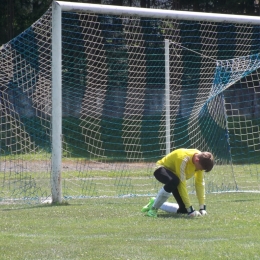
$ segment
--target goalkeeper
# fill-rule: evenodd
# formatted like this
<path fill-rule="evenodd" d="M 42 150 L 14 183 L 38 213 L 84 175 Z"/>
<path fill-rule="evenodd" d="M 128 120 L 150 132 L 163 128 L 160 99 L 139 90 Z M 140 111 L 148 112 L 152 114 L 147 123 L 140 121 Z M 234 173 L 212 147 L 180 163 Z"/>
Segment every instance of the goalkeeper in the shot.
<path fill-rule="evenodd" d="M 155 199 L 152 198 L 147 205 L 142 208 L 142 212 L 147 212 L 146 216 L 157 217 L 157 212 L 159 208 L 163 209 L 163 205 L 172 193 L 178 205 L 172 209 L 172 213 L 176 210 L 177 213 L 187 214 L 192 217 L 195 216 L 206 215 L 205 195 L 204 172 L 208 172 L 212 170 L 214 163 L 213 155 L 209 152 L 201 152 L 196 149 L 185 149 L 181 148 L 173 151 L 157 162 L 157 168 L 154 173 L 155 178 L 164 185 L 158 193 Z M 200 210 L 196 211 L 192 206 L 189 197 L 185 181 L 189 179 L 194 176 L 196 193 L 199 203 Z"/>

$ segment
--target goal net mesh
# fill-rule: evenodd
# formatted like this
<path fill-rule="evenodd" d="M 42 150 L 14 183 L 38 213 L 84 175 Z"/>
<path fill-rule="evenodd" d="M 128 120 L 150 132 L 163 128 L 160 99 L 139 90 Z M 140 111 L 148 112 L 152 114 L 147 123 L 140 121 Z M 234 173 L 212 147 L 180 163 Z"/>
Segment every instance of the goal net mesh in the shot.
<path fill-rule="evenodd" d="M 216 165 L 213 170 L 205 175 L 206 185 L 206 192 L 249 191 L 259 191 L 259 166 L 260 150 L 259 127 L 260 119 L 259 52 L 260 27 L 255 25 L 147 18 L 134 15 L 124 16 L 78 12 L 62 12 L 62 193 L 64 198 L 78 198 L 108 196 L 144 196 L 156 194 L 161 185 L 152 177 L 156 161 L 165 156 L 166 150 L 165 40 L 169 40 L 170 100 L 170 144 L 171 150 L 178 148 L 196 148 L 202 151 L 209 151 L 214 154 Z M 53 105 L 51 99 L 51 71 L 52 13 L 50 8 L 40 19 L 24 32 L 0 48 L 0 154 L 0 200 L 4 201 L 8 200 L 36 202 L 51 198 L 50 176 L 51 172 L 51 117 Z M 189 191 L 195 193 L 193 181 L 188 181 Z"/>

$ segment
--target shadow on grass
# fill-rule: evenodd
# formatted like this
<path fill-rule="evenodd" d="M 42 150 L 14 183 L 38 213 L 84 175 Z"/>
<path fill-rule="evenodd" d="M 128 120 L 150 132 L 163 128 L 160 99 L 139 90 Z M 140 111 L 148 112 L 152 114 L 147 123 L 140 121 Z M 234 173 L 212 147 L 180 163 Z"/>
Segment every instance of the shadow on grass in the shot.
<path fill-rule="evenodd" d="M 246 202 L 258 201 L 260 199 L 241 199 L 239 200 L 232 200 L 232 201 L 237 203 Z"/>
<path fill-rule="evenodd" d="M 176 214 L 172 213 L 160 214 L 160 212 L 157 216 L 157 218 L 175 218 L 173 219 L 187 218 L 187 215 L 185 214 Z"/>
<path fill-rule="evenodd" d="M 36 205 L 31 205 L 27 204 L 26 206 L 24 205 L 20 207 L 16 205 L 12 205 L 15 207 L 10 208 L 0 209 L 0 211 L 8 211 L 21 210 L 25 210 L 39 208 L 52 207 L 69 206 L 71 205 L 66 201 L 59 203 L 47 203 Z M 72 205 L 75 206 L 75 204 Z"/>
<path fill-rule="evenodd" d="M 190 217 L 186 214 L 181 214 L 169 213 L 161 214 L 159 213 L 157 217 L 157 218 L 162 219 L 195 219 L 193 220 L 199 219 L 204 217 L 202 216 L 194 217 Z"/>

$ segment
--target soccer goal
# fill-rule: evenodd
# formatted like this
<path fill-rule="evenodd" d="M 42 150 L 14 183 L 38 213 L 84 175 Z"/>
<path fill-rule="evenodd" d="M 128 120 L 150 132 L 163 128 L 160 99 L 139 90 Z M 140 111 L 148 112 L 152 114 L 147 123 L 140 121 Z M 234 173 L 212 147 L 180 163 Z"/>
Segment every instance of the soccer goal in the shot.
<path fill-rule="evenodd" d="M 260 116 L 260 87 L 259 83 L 260 49 L 260 17 L 254 17 L 113 6 L 65 2 L 56 1 L 40 19 L 24 32 L 0 48 L 0 84 L 1 88 L 0 145 L 1 158 L 0 165 L 0 200 L 5 201 L 22 201 L 37 202 L 50 199 L 55 202 L 70 198 L 85 198 L 105 196 L 117 197 L 128 196 L 146 196 L 156 194 L 159 187 L 153 176 L 156 161 L 172 150 L 180 147 L 211 151 L 217 160 L 213 171 L 205 175 L 207 192 L 248 191 L 258 192 L 260 184 L 260 138 L 259 134 Z M 189 186 L 190 192 L 194 192 L 194 186 L 191 180 Z"/>

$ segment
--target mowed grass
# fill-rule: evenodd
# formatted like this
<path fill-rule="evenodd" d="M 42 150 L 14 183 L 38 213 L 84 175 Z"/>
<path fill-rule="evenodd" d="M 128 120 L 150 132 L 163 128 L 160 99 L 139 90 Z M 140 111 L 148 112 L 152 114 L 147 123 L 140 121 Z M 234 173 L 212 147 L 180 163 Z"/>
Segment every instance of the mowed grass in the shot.
<path fill-rule="evenodd" d="M 157 194 L 160 184 L 154 177 L 153 174 L 155 167 L 155 163 L 128 163 L 124 162 L 104 163 L 99 163 L 80 158 L 63 159 L 61 179 L 62 187 L 62 195 L 67 198 L 75 197 L 79 198 L 86 197 L 113 196 L 114 197 L 125 195 L 139 195 L 144 196 Z M 11 157 L 0 162 L 1 167 L 0 172 L 0 201 L 7 200 L 34 200 L 48 198 L 51 196 L 51 166 L 49 161 L 39 157 L 29 160 L 29 155 L 27 154 L 12 160 Z M 214 192 L 229 191 L 259 191 L 260 183 L 259 179 L 260 164 L 234 165 L 226 164 L 224 165 L 216 165 L 211 172 L 205 174 L 206 192 L 210 193 Z M 187 183 L 190 192 L 195 193 L 194 178 L 191 178 Z"/>
<path fill-rule="evenodd" d="M 0 259 L 50 259 L 102 259 L 111 260 L 120 259 L 124 260 L 145 259 L 159 260 L 164 259 L 203 259 L 207 260 L 222 259 L 260 259 L 260 194 L 252 193 L 226 193 L 222 194 L 207 194 L 207 201 L 208 216 L 191 219 L 184 215 L 169 214 L 160 211 L 157 219 L 146 217 L 140 210 L 148 201 L 149 197 L 83 199 L 79 200 L 70 200 L 68 205 L 55 206 L 47 205 L 0 205 L 1 220 L 0 225 Z M 191 200 L 196 208 L 197 201 L 195 196 L 191 194 Z M 173 201 L 172 197 L 169 201 Z"/>

